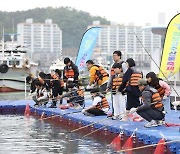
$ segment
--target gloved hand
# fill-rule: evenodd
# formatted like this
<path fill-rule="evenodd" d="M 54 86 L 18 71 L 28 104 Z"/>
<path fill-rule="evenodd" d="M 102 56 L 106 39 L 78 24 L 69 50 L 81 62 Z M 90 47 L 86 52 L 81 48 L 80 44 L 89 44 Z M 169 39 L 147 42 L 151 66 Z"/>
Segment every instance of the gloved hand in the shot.
<path fill-rule="evenodd" d="M 129 112 L 131 114 L 137 111 L 137 108 L 131 108 Z"/>
<path fill-rule="evenodd" d="M 164 100 L 168 98 L 168 96 L 164 96 L 163 99 Z"/>
<path fill-rule="evenodd" d="M 74 78 L 68 78 L 68 81 L 74 81 Z"/>
<path fill-rule="evenodd" d="M 40 101 L 42 99 L 38 98 L 37 97 L 37 101 Z"/>

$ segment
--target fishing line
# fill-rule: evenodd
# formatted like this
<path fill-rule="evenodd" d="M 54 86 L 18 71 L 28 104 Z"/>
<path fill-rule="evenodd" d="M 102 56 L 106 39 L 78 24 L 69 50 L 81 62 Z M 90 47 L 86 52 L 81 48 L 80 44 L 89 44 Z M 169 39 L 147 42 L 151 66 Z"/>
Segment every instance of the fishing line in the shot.
<path fill-rule="evenodd" d="M 151 55 L 144 46 L 138 36 L 137 36 L 135 32 L 134 33 L 134 34 L 141 45 L 151 59 L 152 60 L 154 60 L 153 61 L 160 71 L 167 81 L 170 82 L 161 69 L 156 62 L 152 57 Z M 173 86 L 170 85 L 170 86 L 174 91 L 177 95 L 179 98 L 180 96 Z"/>

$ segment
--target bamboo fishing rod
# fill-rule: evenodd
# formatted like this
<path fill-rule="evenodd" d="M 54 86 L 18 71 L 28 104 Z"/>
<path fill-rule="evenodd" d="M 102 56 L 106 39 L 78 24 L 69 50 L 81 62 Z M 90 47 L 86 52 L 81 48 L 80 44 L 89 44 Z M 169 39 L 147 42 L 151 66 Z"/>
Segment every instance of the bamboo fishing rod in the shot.
<path fill-rule="evenodd" d="M 107 118 L 104 118 L 100 120 L 87 125 L 73 130 L 68 133 L 72 133 L 78 131 L 82 129 L 93 125 L 100 122 L 107 120 L 109 118 L 105 117 Z M 125 114 L 127 112 L 124 112 L 118 115 L 119 116 Z"/>
<path fill-rule="evenodd" d="M 104 128 L 108 126 L 106 125 L 105 125 L 101 127 L 100 128 L 93 131 L 83 136 L 82 138 L 86 137 Z M 132 137 L 137 130 L 137 128 L 136 128 L 132 135 L 131 135 Z M 114 122 L 110 122 L 109 125 L 113 123 Z"/>
<path fill-rule="evenodd" d="M 144 46 L 139 38 L 134 31 L 134 34 L 141 45 L 151 59 L 151 61 L 152 59 L 154 63 L 158 68 L 167 81 L 169 82 L 168 78 L 167 78 L 161 69 L 156 62 L 152 57 L 151 55 Z M 174 91 L 177 95 L 179 98 L 180 96 L 173 86 L 170 86 Z"/>
<path fill-rule="evenodd" d="M 40 120 L 46 120 L 51 118 L 58 117 L 66 115 L 73 114 L 81 112 L 81 109 L 80 111 L 76 111 L 62 114 L 61 116 L 61 114 L 57 115 L 53 115 L 48 117 L 39 119 Z"/>

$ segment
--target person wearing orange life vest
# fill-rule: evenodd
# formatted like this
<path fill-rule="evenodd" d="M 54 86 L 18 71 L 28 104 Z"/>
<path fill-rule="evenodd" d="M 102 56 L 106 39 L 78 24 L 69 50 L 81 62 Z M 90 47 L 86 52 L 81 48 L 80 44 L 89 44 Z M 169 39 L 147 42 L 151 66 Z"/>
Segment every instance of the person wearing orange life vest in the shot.
<path fill-rule="evenodd" d="M 78 82 L 79 72 L 78 68 L 67 56 L 64 60 L 64 64 L 67 66 L 64 67 L 63 74 L 63 79 L 65 83 L 68 83 L 68 81 L 73 81 L 73 83 L 75 83 L 78 87 Z"/>
<path fill-rule="evenodd" d="M 59 96 L 60 99 L 67 98 L 68 102 L 67 106 L 72 106 L 76 109 L 78 109 L 84 107 L 84 91 L 81 89 L 77 88 L 77 86 L 72 82 L 73 81 L 69 82 L 67 89 L 68 87 L 68 92 L 64 94 L 61 96 Z"/>
<path fill-rule="evenodd" d="M 147 81 L 150 86 L 156 89 L 157 89 L 157 90 L 159 93 L 162 99 L 164 106 L 165 111 L 168 113 L 172 112 L 171 111 L 170 102 L 170 87 L 166 82 L 161 79 L 158 78 L 154 72 L 149 72 L 146 76 Z"/>
<path fill-rule="evenodd" d="M 39 106 L 44 104 L 45 106 L 48 102 L 48 93 L 46 88 L 42 86 L 44 85 L 39 81 L 37 81 L 36 83 L 35 81 L 36 91 L 36 96 L 35 94 L 32 98 L 36 103 L 33 105 L 36 106 L 36 105 Z"/>
<path fill-rule="evenodd" d="M 126 61 L 128 68 L 123 77 L 123 79 L 122 83 L 119 88 L 118 91 L 122 93 L 123 95 L 126 91 L 127 95 L 127 100 L 126 107 L 127 113 L 132 107 L 136 107 L 140 106 L 140 102 L 139 97 L 141 96 L 141 92 L 138 87 L 138 80 L 142 78 L 142 73 L 136 70 L 135 63 L 135 61 L 131 58 L 127 59 Z"/>
<path fill-rule="evenodd" d="M 165 117 L 163 104 L 160 96 L 157 90 L 152 87 L 150 87 L 145 79 L 140 79 L 138 82 L 138 84 L 139 88 L 142 93 L 142 99 L 143 105 L 140 106 L 136 108 L 131 108 L 130 113 L 138 112 L 136 113 L 138 114 L 146 120 L 149 122 L 143 127 L 148 127 L 146 128 L 153 127 L 164 124 L 162 122 L 162 121 L 164 118 Z"/>
<path fill-rule="evenodd" d="M 114 69 L 114 67 L 113 66 L 118 63 L 122 65 L 122 69 L 123 73 L 125 73 L 127 69 L 127 66 L 125 62 L 121 59 L 122 55 L 121 51 L 119 50 L 115 50 L 113 53 L 113 59 L 114 63 L 112 65 L 110 69 L 110 73 L 108 74 L 110 74 L 109 79 L 107 86 L 108 88 L 110 86 L 112 79 L 111 79 L 114 74 L 115 74 Z M 111 92 L 112 109 L 112 115 L 107 116 L 110 117 L 112 116 L 113 118 L 114 113 L 113 100 L 113 96 Z M 108 91 L 108 89 L 105 90 Z"/>
<path fill-rule="evenodd" d="M 109 74 L 100 66 L 99 65 L 95 65 L 93 61 L 92 60 L 88 60 L 86 63 L 86 65 L 88 69 L 90 74 L 89 85 L 88 84 L 87 89 L 91 89 L 93 84 L 97 85 L 98 87 L 99 85 L 100 91 L 101 92 L 103 92 L 101 93 L 106 94 L 107 83 L 109 78 Z"/>
<path fill-rule="evenodd" d="M 56 101 L 56 99 L 58 95 L 62 95 L 63 91 L 64 83 L 62 79 L 61 78 L 61 71 L 58 69 L 56 69 L 54 74 L 51 74 L 51 78 L 52 78 L 51 82 L 52 86 L 52 95 L 54 100 L 53 100 L 51 105 L 50 108 L 56 108 L 57 99 Z M 60 104 L 62 104 L 62 100 L 60 100 Z"/>
<path fill-rule="evenodd" d="M 100 94 L 99 88 L 93 88 L 92 90 L 91 88 L 91 93 L 93 101 L 92 105 L 87 108 L 82 110 L 82 113 L 85 115 L 90 116 L 94 116 L 107 115 L 107 113 L 109 110 L 109 105 L 107 100 L 105 96 L 101 93 Z"/>
<path fill-rule="evenodd" d="M 115 74 L 111 76 L 111 82 L 109 82 L 109 86 L 107 88 L 109 91 L 111 88 L 112 92 L 113 98 L 112 104 L 113 103 L 112 107 L 113 105 L 114 114 L 112 118 L 113 120 L 118 119 L 125 121 L 126 119 L 126 117 L 124 115 L 126 111 L 126 96 L 121 94 L 118 90 L 119 87 L 122 83 L 123 78 L 122 65 L 119 63 L 115 63 L 113 66 L 114 72 Z"/>

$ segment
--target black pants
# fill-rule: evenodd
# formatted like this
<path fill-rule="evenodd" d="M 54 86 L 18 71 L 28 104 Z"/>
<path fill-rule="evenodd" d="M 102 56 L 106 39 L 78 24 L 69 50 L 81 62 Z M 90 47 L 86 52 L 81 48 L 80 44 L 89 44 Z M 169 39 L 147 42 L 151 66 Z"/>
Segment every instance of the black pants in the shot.
<path fill-rule="evenodd" d="M 103 113 L 105 112 L 101 110 L 96 108 L 91 109 L 87 110 L 87 112 L 96 116 L 105 115 L 107 114 Z"/>
<path fill-rule="evenodd" d="M 53 86 L 52 91 L 53 98 L 57 97 L 58 95 L 62 95 L 63 91 L 63 87 L 54 87 Z M 54 100 L 53 103 L 54 106 L 56 106 L 56 102 L 58 102 Z M 60 104 L 62 104 L 62 100 L 60 100 Z"/>
<path fill-rule="evenodd" d="M 157 110 L 159 109 L 154 109 L 150 108 L 145 110 L 139 111 L 137 111 L 138 114 L 146 120 L 150 122 L 152 120 L 162 120 L 164 117 L 165 116 L 162 112 L 162 111 Z"/>
<path fill-rule="evenodd" d="M 100 86 L 99 85 L 100 91 L 101 93 L 105 95 L 106 95 L 107 83 L 108 82 L 105 83 Z"/>
<path fill-rule="evenodd" d="M 139 96 L 134 95 L 130 93 L 127 93 L 127 97 L 126 110 L 129 110 L 134 107 L 134 108 L 138 108 L 136 107 L 140 106 Z"/>

